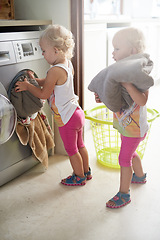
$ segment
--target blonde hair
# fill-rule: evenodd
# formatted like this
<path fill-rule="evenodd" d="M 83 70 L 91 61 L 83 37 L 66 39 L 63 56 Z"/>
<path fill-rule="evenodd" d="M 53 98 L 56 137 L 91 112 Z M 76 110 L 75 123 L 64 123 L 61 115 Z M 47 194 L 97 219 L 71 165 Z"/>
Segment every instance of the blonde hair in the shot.
<path fill-rule="evenodd" d="M 73 57 L 74 53 L 73 54 L 75 44 L 73 34 L 69 30 L 62 26 L 58 25 L 50 25 L 43 31 L 40 37 L 40 41 L 44 39 L 48 41 L 52 46 L 58 48 L 56 49 L 60 50 L 63 55 L 69 59 L 70 59 Z"/>
<path fill-rule="evenodd" d="M 132 27 L 128 27 L 130 28 L 126 28 L 122 29 L 115 34 L 114 37 L 119 36 L 119 35 L 126 39 L 131 45 L 131 47 L 132 45 L 135 49 L 136 47 L 137 53 L 142 53 L 144 52 L 146 47 L 145 44 L 145 38 L 143 32 L 139 29 Z"/>

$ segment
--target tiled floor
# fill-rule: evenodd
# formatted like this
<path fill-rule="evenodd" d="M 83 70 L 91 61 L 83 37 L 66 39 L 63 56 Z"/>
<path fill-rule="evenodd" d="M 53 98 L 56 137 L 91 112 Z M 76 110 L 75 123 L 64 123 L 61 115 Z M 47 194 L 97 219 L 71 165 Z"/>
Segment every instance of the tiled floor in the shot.
<path fill-rule="evenodd" d="M 88 149 L 90 157 L 90 163 L 93 174 L 93 179 L 84 186 L 80 187 L 67 187 L 60 184 L 61 179 L 69 175 L 72 171 L 67 157 L 58 155 L 49 158 L 49 169 L 45 172 L 40 164 L 16 179 L 1 187 L 0 192 L 0 240 L 80 240 L 84 239 L 91 240 L 95 240 L 99 239 L 104 240 L 143 240 L 160 240 L 160 206 L 159 202 L 160 196 L 160 179 L 159 175 L 160 163 L 160 140 L 160 118 L 153 123 L 143 161 L 144 170 L 147 172 L 147 183 L 144 185 L 131 185 L 131 194 L 132 202 L 126 206 L 117 210 L 107 209 L 105 206 L 106 201 L 114 195 L 118 191 L 119 183 L 119 171 L 104 167 L 97 163 L 91 132 L 89 130 L 85 135 L 86 145 Z M 151 94 L 152 101 L 149 101 L 149 107 L 159 108 L 160 102 L 158 99 L 159 88 L 156 88 Z"/>

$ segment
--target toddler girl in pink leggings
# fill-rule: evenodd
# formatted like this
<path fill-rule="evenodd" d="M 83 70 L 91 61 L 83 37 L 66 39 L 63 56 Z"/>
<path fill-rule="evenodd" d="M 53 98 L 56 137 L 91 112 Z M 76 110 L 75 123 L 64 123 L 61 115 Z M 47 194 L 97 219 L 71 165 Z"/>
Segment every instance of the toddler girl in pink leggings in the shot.
<path fill-rule="evenodd" d="M 144 92 L 139 91 L 134 85 L 128 82 L 122 83 L 122 89 L 125 88 L 129 94 L 133 101 L 129 108 L 125 109 L 120 109 L 122 111 L 113 113 L 113 126 L 118 130 L 121 135 L 121 147 L 119 155 L 120 173 L 120 185 L 119 192 L 111 199 L 105 205 L 110 208 L 119 208 L 131 202 L 130 195 L 130 183 L 146 183 L 146 175 L 143 171 L 140 156 L 135 152 L 139 144 L 145 137 L 149 128 L 147 120 L 147 110 L 146 105 L 148 97 L 148 90 Z M 114 49 L 113 53 L 113 58 L 116 62 L 120 60 L 135 54 L 143 53 L 145 48 L 144 42 L 144 38 L 143 33 L 139 30 L 135 28 L 124 28 L 115 34 L 112 41 Z M 99 96 L 95 93 L 96 102 L 100 102 Z"/>
<path fill-rule="evenodd" d="M 17 87 L 14 89 L 18 92 L 28 90 L 35 96 L 41 99 L 48 99 L 48 101 L 54 116 L 54 118 L 59 128 L 59 131 L 65 147 L 67 153 L 68 153 L 71 165 L 73 169 L 73 174 L 65 179 L 62 179 L 61 183 L 68 186 L 76 186 L 85 185 L 87 180 L 92 179 L 91 170 L 89 167 L 88 153 L 83 141 L 83 129 L 85 118 L 84 113 L 78 103 L 78 96 L 74 94 L 73 80 L 74 70 L 71 61 L 75 44 L 73 38 L 72 33 L 64 27 L 59 25 L 53 25 L 44 30 L 40 38 L 39 44 L 42 50 L 42 53 L 45 59 L 51 66 L 47 73 L 46 78 L 42 79 L 36 79 L 36 80 L 42 88 L 38 88 L 29 83 L 25 78 L 25 82 L 16 82 Z"/>

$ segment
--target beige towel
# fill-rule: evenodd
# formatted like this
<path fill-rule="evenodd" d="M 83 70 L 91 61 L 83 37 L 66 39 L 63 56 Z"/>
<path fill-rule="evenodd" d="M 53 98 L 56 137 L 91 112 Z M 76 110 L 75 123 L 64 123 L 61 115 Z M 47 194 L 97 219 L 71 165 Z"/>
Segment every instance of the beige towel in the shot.
<path fill-rule="evenodd" d="M 16 131 L 17 135 L 19 138 L 20 142 L 24 145 L 25 145 L 29 144 L 35 156 L 45 167 L 46 168 L 48 168 L 48 150 L 54 147 L 54 142 L 53 137 L 49 132 L 46 126 L 39 113 L 38 113 L 37 117 L 33 120 L 31 122 L 29 125 L 26 125 L 19 121 L 17 122 Z"/>

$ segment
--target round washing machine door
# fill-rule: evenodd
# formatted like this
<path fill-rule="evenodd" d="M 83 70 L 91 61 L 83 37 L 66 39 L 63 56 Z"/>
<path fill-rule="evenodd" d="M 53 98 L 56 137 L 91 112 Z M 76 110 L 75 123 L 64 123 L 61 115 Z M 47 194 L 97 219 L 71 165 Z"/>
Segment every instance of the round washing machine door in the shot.
<path fill-rule="evenodd" d="M 8 99 L 8 98 L 1 94 L 0 95 L 0 144 L 2 144 L 9 140 L 13 134 L 16 126 L 17 119 L 17 115 L 16 111 L 14 107 Z"/>

